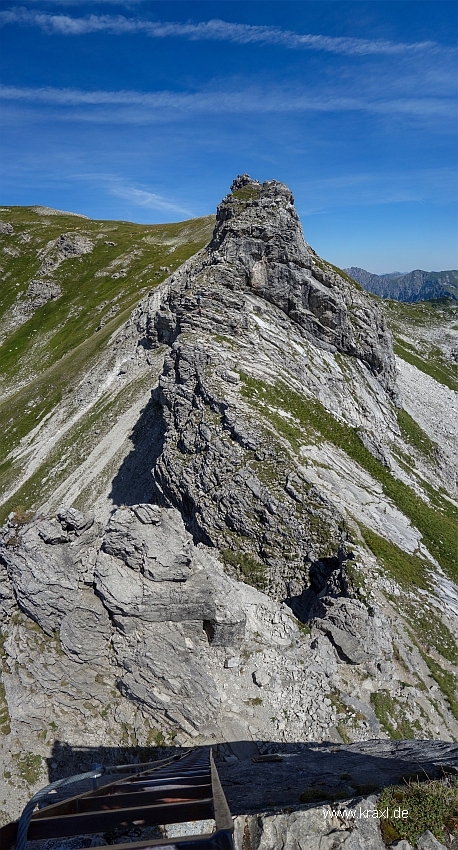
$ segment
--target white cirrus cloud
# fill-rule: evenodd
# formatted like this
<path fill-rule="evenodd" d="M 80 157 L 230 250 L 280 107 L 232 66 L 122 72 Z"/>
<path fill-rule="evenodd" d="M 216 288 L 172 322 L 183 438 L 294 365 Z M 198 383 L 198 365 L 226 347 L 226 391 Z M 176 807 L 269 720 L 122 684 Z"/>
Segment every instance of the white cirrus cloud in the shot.
<path fill-rule="evenodd" d="M 168 211 L 188 215 L 193 214 L 187 209 L 182 207 L 158 194 L 134 187 L 123 184 L 115 183 L 107 187 L 111 194 L 124 199 L 133 205 L 164 211 Z"/>
<path fill-rule="evenodd" d="M 452 98 L 442 97 L 387 97 L 343 96 L 331 94 L 312 95 L 305 91 L 280 88 L 262 89 L 254 86 L 236 90 L 205 90 L 190 93 L 167 91 L 146 92 L 127 90 L 112 91 L 100 90 L 87 91 L 71 88 L 0 86 L 0 99 L 61 107 L 102 107 L 102 111 L 88 109 L 84 120 L 106 122 L 111 117 L 116 118 L 116 108 L 122 107 L 126 120 L 143 123 L 177 114 L 194 113 L 222 114 L 227 113 L 288 113 L 360 111 L 380 115 L 402 115 L 414 117 L 439 117 L 450 118 L 454 111 Z"/>
<path fill-rule="evenodd" d="M 255 44 L 281 46 L 288 49 L 307 49 L 347 55 L 365 55 L 382 54 L 394 56 L 430 51 L 444 51 L 448 49 L 433 41 L 407 42 L 395 42 L 384 39 L 365 39 L 349 37 L 333 37 L 317 34 L 302 34 L 272 26 L 233 23 L 217 19 L 195 23 L 160 22 L 119 15 L 100 15 L 92 14 L 82 17 L 31 10 L 24 7 L 18 7 L 0 11 L 0 25 L 17 24 L 35 26 L 50 34 L 69 35 L 83 35 L 88 33 L 101 32 L 116 35 L 142 33 L 150 37 L 160 38 L 179 37 L 191 40 L 213 40 L 242 44 Z"/>

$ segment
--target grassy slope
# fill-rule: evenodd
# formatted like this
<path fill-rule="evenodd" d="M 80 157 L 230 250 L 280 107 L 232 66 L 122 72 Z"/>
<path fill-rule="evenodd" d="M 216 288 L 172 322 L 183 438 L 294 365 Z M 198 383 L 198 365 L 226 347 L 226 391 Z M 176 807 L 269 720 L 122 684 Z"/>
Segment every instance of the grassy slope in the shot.
<path fill-rule="evenodd" d="M 45 304 L 18 327 L 10 330 L 0 347 L 0 391 L 4 397 L 0 404 L 0 415 L 3 425 L 0 435 L 0 488 L 4 489 L 15 477 L 18 471 L 8 458 L 10 452 L 79 382 L 90 364 L 105 347 L 110 336 L 128 317 L 132 309 L 144 294 L 170 274 L 160 268 L 166 267 L 172 271 L 209 241 L 214 223 L 213 217 L 163 225 L 138 225 L 126 222 L 94 221 L 68 215 L 42 216 L 31 208 L 1 208 L 0 219 L 13 224 L 14 235 L 0 234 L 2 285 L 0 293 L 0 327 L 4 326 L 18 295 L 25 292 L 30 281 L 36 277 L 43 259 L 36 253 L 63 233 L 84 235 L 94 243 L 94 250 L 90 253 L 66 260 L 50 275 L 62 288 L 62 296 Z M 128 270 L 125 276 L 112 277 L 122 269 Z M 103 275 L 95 275 L 102 270 L 108 271 Z M 22 233 L 30 240 L 24 243 Z"/>
<path fill-rule="evenodd" d="M 382 485 L 385 494 L 411 521 L 420 531 L 429 550 L 437 559 L 447 574 L 456 582 L 458 575 L 456 557 L 456 541 L 458 537 L 458 517 L 456 509 L 436 491 L 432 495 L 431 504 L 427 504 L 408 486 L 398 479 L 369 452 L 359 438 L 357 430 L 337 420 L 316 400 L 307 400 L 280 382 L 272 386 L 244 375 L 243 395 L 289 440 L 292 447 L 298 451 L 306 435 L 313 440 L 327 440 L 345 451 L 348 456 L 358 463 Z M 293 414 L 293 420 L 286 419 L 273 410 L 279 406 Z M 419 587 L 423 586 L 424 577 L 418 581 Z M 372 534 L 370 542 L 378 536 Z M 372 542 L 371 548 L 376 549 L 376 545 Z M 418 576 L 422 568 L 418 566 Z"/>
<path fill-rule="evenodd" d="M 443 299 L 410 304 L 387 300 L 376 299 L 383 309 L 394 338 L 395 353 L 405 361 L 415 366 L 426 374 L 453 390 L 458 390 L 458 381 L 456 365 L 446 353 L 444 346 L 438 345 L 435 339 L 448 328 L 450 332 L 456 329 L 456 322 L 458 314 L 458 306 L 454 302 Z"/>

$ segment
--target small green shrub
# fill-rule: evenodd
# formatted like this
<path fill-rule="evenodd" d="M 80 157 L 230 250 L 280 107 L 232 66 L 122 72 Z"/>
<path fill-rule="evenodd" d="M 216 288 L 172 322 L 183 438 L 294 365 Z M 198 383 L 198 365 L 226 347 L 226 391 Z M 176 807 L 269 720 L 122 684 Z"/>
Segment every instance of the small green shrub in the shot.
<path fill-rule="evenodd" d="M 150 745 L 154 745 L 157 747 L 163 746 L 167 743 L 164 735 L 162 731 L 152 728 L 148 730 L 147 741 L 147 745 L 152 746 Z"/>
<path fill-rule="evenodd" d="M 402 838 L 414 845 L 421 834 L 426 830 L 430 830 L 440 842 L 444 842 L 447 830 L 452 833 L 457 831 L 458 820 L 458 778 L 438 780 L 420 782 L 415 781 L 403 786 L 395 786 L 384 789 L 378 801 L 377 807 L 380 811 L 388 808 L 389 816 L 387 820 L 381 820 L 381 830 L 384 841 L 389 843 Z M 395 809 L 400 808 L 408 812 L 407 819 L 394 818 L 393 813 Z"/>
<path fill-rule="evenodd" d="M 28 523 L 33 518 L 34 512 L 26 509 L 23 505 L 16 505 L 14 511 L 13 522 L 17 525 L 24 525 Z"/>
<path fill-rule="evenodd" d="M 393 739 L 411 739 L 415 738 L 415 730 L 403 714 L 402 706 L 391 696 L 387 690 L 382 690 L 375 693 L 371 693 L 370 700 L 376 716 L 385 732 Z M 393 720 L 396 725 L 393 724 Z"/>
<path fill-rule="evenodd" d="M 224 563 L 235 568 L 244 582 L 261 590 L 264 590 L 267 584 L 267 566 L 249 554 L 239 551 L 236 552 L 230 549 L 224 549 L 221 553 Z"/>
<path fill-rule="evenodd" d="M 302 635 L 310 635 L 311 633 L 311 629 L 309 625 L 298 620 L 296 623 L 298 629 Z"/>
<path fill-rule="evenodd" d="M 40 755 L 29 752 L 24 752 L 13 756 L 17 763 L 18 767 L 19 776 L 30 785 L 33 785 L 37 783 L 40 777 L 43 760 Z"/>

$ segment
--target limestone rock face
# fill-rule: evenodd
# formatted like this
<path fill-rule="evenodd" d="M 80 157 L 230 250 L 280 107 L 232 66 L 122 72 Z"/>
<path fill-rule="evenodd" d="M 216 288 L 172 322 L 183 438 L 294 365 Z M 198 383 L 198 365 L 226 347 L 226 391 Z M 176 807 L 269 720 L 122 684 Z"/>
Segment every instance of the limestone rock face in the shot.
<path fill-rule="evenodd" d="M 43 510 L 30 521 L 18 510 L 1 530 L 0 569 L 0 723 L 9 770 L 18 777 L 17 749 L 48 757 L 52 746 L 65 741 L 79 761 L 80 748 L 142 747 L 157 743 L 225 743 L 221 750 L 228 765 L 248 755 L 286 753 L 292 744 L 379 740 L 392 734 L 456 740 L 458 727 L 428 658 L 451 675 L 454 587 L 432 556 L 420 512 L 408 514 L 410 501 L 423 497 L 425 513 L 440 494 L 435 457 L 416 462 L 420 454 L 401 433 L 393 353 L 383 317 L 367 295 L 306 245 L 289 188 L 273 181 L 261 184 L 242 174 L 220 206 L 212 242 L 156 286 L 141 301 L 126 324 L 109 338 L 107 351 L 75 389 L 65 419 L 59 406 L 49 421 L 37 422 L 35 440 L 62 449 L 59 483 Z M 279 773 L 275 774 L 266 799 L 240 810 L 239 841 L 251 831 L 254 847 L 283 848 L 286 833 L 299 848 L 304 832 L 316 842 L 377 848 L 378 834 L 338 827 L 293 806 L 275 819 L 268 811 L 279 802 Z M 92 243 L 68 233 L 45 245 L 35 277 L 44 291 L 58 265 L 92 250 Z M 407 556 L 427 579 L 423 586 L 403 585 L 402 564 Z M 95 276 L 124 276 L 135 250 L 96 272 Z M 24 439 L 12 459 L 31 467 L 44 461 Z M 454 409 L 445 394 L 437 408 L 437 383 L 431 378 L 432 410 Z M 106 417 L 89 402 L 107 393 Z M 335 769 L 329 766 L 327 791 L 335 789 Z M 291 772 L 285 758 L 284 790 L 288 790 Z M 235 768 L 234 787 L 240 789 L 240 761 Z M 391 573 L 389 555 L 394 546 L 397 567 Z M 429 409 L 412 383 L 418 405 Z M 305 786 L 300 784 L 294 797 L 296 807 Z M 321 789 L 322 765 L 313 778 Z M 444 658 L 437 636 L 447 642 Z M 83 444 L 89 456 L 76 457 Z"/>
<path fill-rule="evenodd" d="M 185 532 L 181 519 L 175 511 L 155 509 L 154 522 L 146 523 L 138 518 L 147 516 L 149 506 L 135 506 L 133 510 L 122 509 L 115 512 L 106 530 L 96 563 L 94 578 L 97 591 L 108 610 L 123 630 L 133 631 L 136 617 L 143 623 L 210 621 L 220 636 L 226 629 L 234 644 L 243 637 L 245 617 L 242 608 L 233 602 L 230 584 L 214 560 L 196 549 L 189 534 Z"/>
<path fill-rule="evenodd" d="M 20 546 L 15 545 L 16 541 L 10 539 L 2 551 L 2 560 L 6 565 L 19 604 L 24 612 L 40 625 L 44 632 L 49 635 L 58 630 L 65 615 L 76 603 L 78 596 L 78 571 L 67 544 L 61 542 L 63 538 L 62 531 L 51 538 L 50 525 L 54 530 L 54 525 L 48 522 L 42 523 L 36 522 L 25 528 L 19 538 Z"/>
<path fill-rule="evenodd" d="M 91 593 L 87 588 L 79 593 L 74 608 L 65 615 L 60 626 L 60 640 L 63 648 L 69 657 L 81 663 L 86 662 L 103 661 L 106 653 L 111 635 L 111 626 L 108 614 L 101 601 Z"/>
<path fill-rule="evenodd" d="M 140 639 L 137 633 L 116 638 L 115 646 L 118 662 L 126 670 L 120 681 L 121 693 L 141 705 L 166 714 L 171 721 L 188 731 L 197 730 L 212 722 L 219 711 L 220 700 L 215 683 L 202 666 L 192 656 L 187 646 L 183 625 L 175 622 L 163 622 L 144 625 Z"/>
<path fill-rule="evenodd" d="M 96 676 L 112 679 L 117 668 L 117 689 L 129 700 L 154 716 L 159 724 L 182 729 L 193 735 L 216 717 L 221 703 L 217 687 L 201 658 L 189 649 L 201 641 L 208 647 L 238 649 L 245 636 L 246 615 L 241 596 L 212 554 L 194 545 L 177 512 L 146 504 L 139 504 L 115 511 L 103 534 L 91 514 L 85 515 L 74 509 L 60 508 L 57 519 L 37 519 L 19 528 L 10 522 L 4 531 L 0 557 L 5 574 L 0 574 L 0 599 L 5 612 L 14 608 L 14 596 L 22 610 L 50 636 L 59 635 L 58 642 L 66 660 L 53 661 L 50 674 L 46 664 L 41 671 L 41 687 L 54 689 L 54 674 L 59 670 L 64 685 L 56 700 L 64 706 L 67 700 L 67 688 L 72 681 L 81 682 L 81 665 Z M 22 720 L 24 716 L 20 687 L 12 675 L 4 674 L 11 709 Z M 114 651 L 114 668 L 108 659 Z"/>
<path fill-rule="evenodd" d="M 321 524 L 331 538 L 338 542 L 340 516 L 332 504 L 303 478 L 297 478 L 297 487 L 307 495 L 307 511 L 297 512 L 292 509 L 295 499 L 287 490 L 289 468 L 278 447 L 252 417 L 246 416 L 230 403 L 227 381 L 219 376 L 211 357 L 201 346 L 177 342 L 165 363 L 161 384 L 166 430 L 162 452 L 155 466 L 154 475 L 159 497 L 179 508 L 196 538 L 222 549 L 237 548 L 236 540 L 243 540 L 242 549 L 251 553 L 258 563 L 260 572 L 267 565 L 266 585 L 273 591 L 285 595 L 285 580 L 301 571 L 305 558 L 312 547 L 316 525 Z M 283 488 L 275 493 L 264 481 L 263 470 L 271 466 L 284 471 Z M 257 475 L 251 462 L 253 457 L 259 463 L 260 471 Z"/>
<path fill-rule="evenodd" d="M 34 312 L 49 301 L 58 298 L 63 294 L 59 284 L 52 280 L 45 281 L 43 280 L 32 280 L 29 284 L 20 305 L 20 306 L 25 313 Z"/>
<path fill-rule="evenodd" d="M 392 647 L 388 622 L 381 612 L 372 607 L 368 607 L 358 600 L 344 598 L 334 599 L 326 596 L 322 601 L 322 616 L 313 620 L 314 625 L 328 635 L 345 661 L 358 664 L 365 660 L 370 660 L 378 662 L 392 656 Z"/>
<path fill-rule="evenodd" d="M 279 307 L 315 343 L 356 357 L 366 364 L 387 391 L 396 397 L 396 370 L 391 338 L 382 313 L 342 275 L 323 269 L 321 261 L 305 241 L 291 192 L 286 185 L 273 180 L 260 184 L 245 175 L 233 182 L 231 192 L 218 207 L 216 225 L 207 259 L 194 272 L 194 285 L 201 293 L 201 299 L 212 297 L 208 287 L 211 283 L 214 299 L 234 311 L 243 304 L 240 294 L 248 290 Z M 169 309 L 179 322 L 186 305 L 186 297 L 174 292 Z M 164 333 L 164 317 L 160 317 L 158 331 Z"/>

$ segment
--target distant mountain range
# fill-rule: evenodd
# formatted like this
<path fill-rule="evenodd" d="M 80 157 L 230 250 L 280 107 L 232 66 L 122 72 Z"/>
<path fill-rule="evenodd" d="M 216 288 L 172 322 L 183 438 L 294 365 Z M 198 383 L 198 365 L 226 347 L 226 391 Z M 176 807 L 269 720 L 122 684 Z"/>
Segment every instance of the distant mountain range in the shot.
<path fill-rule="evenodd" d="M 458 301 L 458 270 L 430 272 L 417 269 L 407 273 L 393 272 L 382 275 L 373 274 L 361 268 L 352 267 L 345 269 L 345 272 L 361 285 L 366 291 L 384 298 L 390 298 L 398 301 L 413 302 L 428 300 L 444 297 L 451 298 Z"/>

